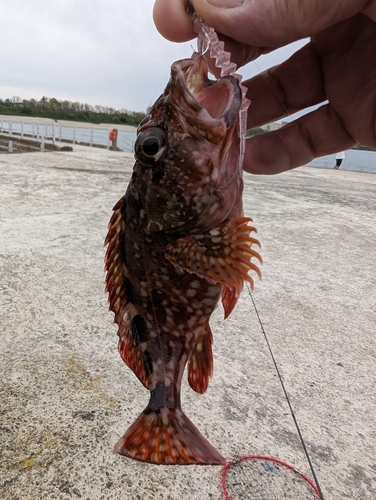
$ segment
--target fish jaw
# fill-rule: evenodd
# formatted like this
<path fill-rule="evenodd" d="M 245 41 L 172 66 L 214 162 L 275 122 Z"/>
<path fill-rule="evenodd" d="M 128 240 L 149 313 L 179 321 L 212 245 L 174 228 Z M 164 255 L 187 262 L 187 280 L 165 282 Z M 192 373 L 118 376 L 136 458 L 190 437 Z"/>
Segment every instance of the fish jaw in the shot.
<path fill-rule="evenodd" d="M 192 58 L 175 62 L 171 68 L 171 79 L 165 91 L 177 108 L 179 113 L 184 117 L 191 128 L 191 132 L 205 138 L 211 142 L 218 143 L 225 138 L 228 128 L 232 126 L 237 119 L 242 100 L 242 96 L 238 81 L 235 77 L 228 76 L 215 80 L 208 79 L 208 67 L 205 58 L 200 54 L 194 53 Z"/>

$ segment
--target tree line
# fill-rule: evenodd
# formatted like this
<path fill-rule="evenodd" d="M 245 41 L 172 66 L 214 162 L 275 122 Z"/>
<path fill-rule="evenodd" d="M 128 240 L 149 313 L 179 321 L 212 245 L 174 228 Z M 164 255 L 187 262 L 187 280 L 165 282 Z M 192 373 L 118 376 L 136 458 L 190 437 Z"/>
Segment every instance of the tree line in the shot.
<path fill-rule="evenodd" d="M 92 123 L 100 123 L 123 124 L 137 126 L 146 114 L 139 112 L 135 112 L 124 109 L 117 110 L 113 108 L 104 106 L 86 104 L 53 98 L 43 97 L 39 100 L 33 99 L 27 100 L 23 100 L 18 97 L 13 97 L 10 99 L 0 99 L 0 114 L 7 115 L 38 117 L 66 120 L 81 121 Z"/>

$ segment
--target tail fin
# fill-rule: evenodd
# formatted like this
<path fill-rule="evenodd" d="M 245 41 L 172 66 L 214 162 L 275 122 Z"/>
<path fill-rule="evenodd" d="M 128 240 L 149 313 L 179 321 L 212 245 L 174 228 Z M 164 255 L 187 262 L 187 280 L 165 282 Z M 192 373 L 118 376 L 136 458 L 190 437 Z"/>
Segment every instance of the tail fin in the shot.
<path fill-rule="evenodd" d="M 115 451 L 121 455 L 144 462 L 167 465 L 224 465 L 226 462 L 216 449 L 210 444 L 180 409 L 163 408 L 155 410 L 151 410 L 147 407 L 122 437 L 115 445 Z"/>

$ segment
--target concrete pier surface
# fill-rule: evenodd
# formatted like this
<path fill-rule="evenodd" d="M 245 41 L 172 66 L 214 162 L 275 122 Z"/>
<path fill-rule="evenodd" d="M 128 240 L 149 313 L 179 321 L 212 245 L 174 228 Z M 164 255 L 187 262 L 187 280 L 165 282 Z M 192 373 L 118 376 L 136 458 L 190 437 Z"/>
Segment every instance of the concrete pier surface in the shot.
<path fill-rule="evenodd" d="M 112 208 L 125 191 L 133 165 L 133 155 L 74 146 L 74 151 L 0 156 L 0 331 L 0 499 L 5 500 L 73 499 L 108 500 L 198 500 L 223 498 L 219 467 L 191 466 L 164 467 L 136 462 L 114 454 L 113 446 L 146 405 L 149 394 L 118 356 L 116 328 L 104 294 L 103 243 Z M 245 215 L 253 217 L 262 246 L 262 282 L 256 278 L 253 298 L 289 396 L 325 499 L 376 499 L 376 175 L 304 167 L 273 177 L 245 176 Z M 184 381 L 182 400 L 184 412 L 228 461 L 247 454 L 263 454 L 278 457 L 312 477 L 250 297 L 245 290 L 233 314 L 225 322 L 220 306 L 210 320 L 214 338 L 214 375 L 206 395 L 195 394 Z M 243 498 L 253 499 L 251 487 Z"/>

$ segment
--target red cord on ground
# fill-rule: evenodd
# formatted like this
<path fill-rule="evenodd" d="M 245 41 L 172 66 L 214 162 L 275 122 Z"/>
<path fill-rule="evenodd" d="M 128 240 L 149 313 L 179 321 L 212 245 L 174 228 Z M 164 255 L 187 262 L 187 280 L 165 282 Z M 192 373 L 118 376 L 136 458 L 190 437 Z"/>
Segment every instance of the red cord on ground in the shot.
<path fill-rule="evenodd" d="M 300 475 L 302 478 L 308 482 L 315 492 L 320 500 L 321 500 L 321 496 L 318 489 L 311 479 L 304 474 L 300 472 L 293 466 L 277 458 L 260 455 L 250 455 L 246 456 L 243 456 L 233 461 L 228 463 L 223 467 L 221 475 L 221 484 L 225 499 L 228 500 L 232 500 L 227 490 L 226 483 L 226 479 L 227 473 L 229 468 L 236 463 L 249 459 L 256 459 L 265 460 L 277 463 L 284 466 Z"/>

